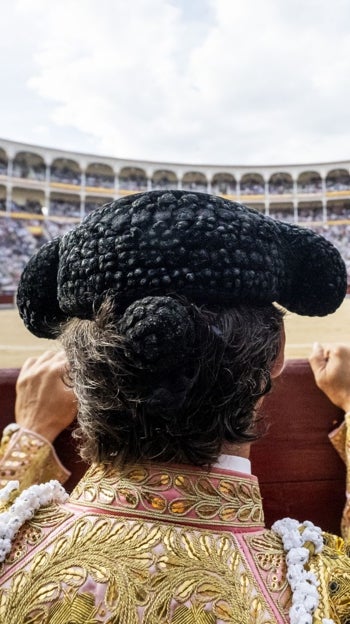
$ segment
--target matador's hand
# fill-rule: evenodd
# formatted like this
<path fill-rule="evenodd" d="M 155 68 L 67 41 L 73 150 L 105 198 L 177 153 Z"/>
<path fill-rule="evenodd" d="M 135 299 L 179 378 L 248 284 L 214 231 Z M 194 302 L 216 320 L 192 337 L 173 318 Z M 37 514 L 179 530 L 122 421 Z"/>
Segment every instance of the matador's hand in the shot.
<path fill-rule="evenodd" d="M 346 412 L 350 411 L 350 347 L 344 345 L 330 346 L 328 345 L 324 347 L 317 343 L 314 346 L 313 351 L 309 359 L 310 364 L 314 374 L 316 383 L 321 390 L 325 393 L 332 402 Z"/>
<path fill-rule="evenodd" d="M 16 422 L 21 426 L 40 434 L 51 442 L 75 419 L 77 411 L 77 402 L 73 390 L 66 385 L 63 380 L 67 363 L 64 351 L 58 352 L 47 352 L 37 358 L 29 358 L 22 367 L 16 385 L 16 399 L 15 410 Z"/>

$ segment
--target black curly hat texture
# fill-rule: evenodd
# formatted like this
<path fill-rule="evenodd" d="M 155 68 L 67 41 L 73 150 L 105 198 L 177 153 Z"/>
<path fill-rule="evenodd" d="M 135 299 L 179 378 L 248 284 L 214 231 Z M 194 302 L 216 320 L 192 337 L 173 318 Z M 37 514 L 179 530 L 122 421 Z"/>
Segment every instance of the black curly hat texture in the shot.
<path fill-rule="evenodd" d="M 107 293 L 113 297 L 121 329 L 130 332 L 132 326 L 154 328 L 156 316 L 163 329 L 159 335 L 172 337 L 176 322 L 181 323 L 181 313 L 170 306 L 168 314 L 164 310 L 164 302 L 160 305 L 163 313 L 157 315 L 150 299 L 165 298 L 170 301 L 172 295 L 185 296 L 193 303 L 220 306 L 243 304 L 262 305 L 276 301 L 289 310 L 302 315 L 323 316 L 336 311 L 346 293 L 347 282 L 345 265 L 339 253 L 332 244 L 309 229 L 277 221 L 243 205 L 205 194 L 174 190 L 170 191 L 153 191 L 125 197 L 92 212 L 75 229 L 43 246 L 30 260 L 21 277 L 17 297 L 19 312 L 27 328 L 38 337 L 58 337 L 62 322 L 72 317 L 92 319 Z M 148 337 L 148 349 L 154 339 Z M 126 312 L 131 303 L 135 308 Z"/>
<path fill-rule="evenodd" d="M 160 366 L 166 369 L 178 366 L 180 362 L 185 360 L 195 341 L 195 328 L 190 315 L 182 303 L 171 297 L 158 296 L 144 298 L 135 302 L 128 307 L 118 323 L 118 331 L 124 336 L 125 344 L 124 357 L 130 362 L 132 366 L 141 370 L 156 371 Z"/>

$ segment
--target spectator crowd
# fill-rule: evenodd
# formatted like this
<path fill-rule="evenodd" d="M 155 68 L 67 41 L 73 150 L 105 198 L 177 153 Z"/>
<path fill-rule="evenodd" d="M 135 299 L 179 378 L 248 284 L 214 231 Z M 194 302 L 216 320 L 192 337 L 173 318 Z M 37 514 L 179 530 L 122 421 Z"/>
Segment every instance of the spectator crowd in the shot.
<path fill-rule="evenodd" d="M 47 171 L 44 161 L 33 161 L 24 157 L 19 157 L 12 162 L 12 177 L 44 181 L 48 177 L 49 182 L 80 186 L 111 189 L 116 188 L 133 191 L 144 191 L 150 188 L 157 190 L 163 190 L 178 187 L 178 181 L 174 172 L 158 170 L 149 181 L 144 170 L 127 166 L 116 175 L 110 165 L 90 165 L 84 174 L 80 169 L 78 163 L 59 159 L 51 164 Z M 294 186 L 291 176 L 283 173 L 273 174 L 266 186 L 261 174 L 244 174 L 241 180 L 239 187 L 241 195 L 265 195 L 266 189 L 270 195 L 280 195 L 293 194 Z M 210 191 L 216 194 L 233 195 L 237 193 L 238 186 L 232 174 L 226 173 L 215 174 L 212 180 L 208 179 L 201 172 L 194 172 L 186 175 L 180 182 L 182 189 L 206 192 Z M 297 183 L 297 193 L 302 194 L 320 194 L 323 190 L 321 177 L 316 173 L 310 172 L 300 176 Z M 325 182 L 325 190 L 329 192 L 350 191 L 350 176 L 345 172 L 331 172 Z M 4 157 L 0 156 L 0 175 L 7 175 L 8 164 Z"/>

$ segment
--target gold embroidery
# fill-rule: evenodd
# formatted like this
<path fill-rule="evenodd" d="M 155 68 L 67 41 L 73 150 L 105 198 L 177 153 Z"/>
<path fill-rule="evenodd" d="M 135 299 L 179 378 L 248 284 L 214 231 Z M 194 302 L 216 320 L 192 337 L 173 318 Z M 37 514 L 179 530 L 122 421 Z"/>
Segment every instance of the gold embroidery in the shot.
<path fill-rule="evenodd" d="M 171 620 L 171 624 L 216 624 L 217 620 L 214 614 L 206 612 L 200 607 L 193 607 L 189 608 L 185 606 L 181 606 L 176 609 L 173 617 Z"/>
<path fill-rule="evenodd" d="M 92 466 L 73 492 L 71 500 L 75 502 L 94 504 L 104 507 L 111 505 L 125 513 L 126 509 L 137 515 L 154 518 L 158 516 L 171 521 L 183 522 L 183 518 L 187 517 L 199 524 L 209 524 L 213 526 L 243 527 L 262 526 L 263 516 L 260 493 L 258 485 L 253 479 L 212 473 L 209 475 L 202 471 L 191 471 L 184 469 L 159 466 L 147 467 L 133 467 L 120 472 L 107 465 Z"/>
<path fill-rule="evenodd" d="M 346 442 L 346 424 L 344 420 L 339 427 L 338 427 L 329 434 L 329 438 L 332 444 L 345 464 L 347 464 L 346 452 L 345 448 Z"/>
<path fill-rule="evenodd" d="M 56 456 L 50 443 L 40 436 L 26 430 L 19 429 L 10 436 L 6 434 L 1 441 L 0 452 L 0 488 L 5 486 L 9 480 L 15 479 L 20 481 L 20 491 L 21 491 L 34 484 L 56 479 L 63 483 L 67 480 L 69 474 L 58 461 Z"/>
<path fill-rule="evenodd" d="M 234 476 L 210 475 L 203 471 L 157 466 L 152 468 L 134 467 L 119 473 L 108 466 L 94 466 L 71 497 L 71 502 L 101 507 L 105 512 L 77 518 L 72 525 L 69 518 L 74 516 L 69 507 L 51 506 L 40 510 L 20 532 L 15 546 L 3 569 L 9 574 L 14 561 L 18 571 L 3 582 L 0 597 L 0 621 L 9 624 L 59 624 L 70 621 L 79 624 L 187 624 L 194 623 L 275 624 L 276 620 L 269 605 L 274 603 L 281 614 L 281 621 L 287 621 L 290 604 L 290 591 L 285 576 L 285 565 L 280 540 L 269 531 L 234 536 L 227 529 L 237 525 L 241 530 L 248 526 L 259 527 L 262 515 L 259 489 L 255 481 Z M 327 617 L 346 622 L 350 617 L 348 603 L 350 576 L 347 546 L 338 537 L 325 536 L 325 555 L 311 557 L 311 568 L 318 577 L 321 598 L 315 621 Z M 145 517 L 170 520 L 172 524 L 140 521 L 109 516 L 116 509 L 124 514 L 128 509 Z M 238 545 L 244 539 L 257 569 L 251 570 Z M 216 535 L 201 528 L 203 523 L 226 528 Z M 184 522 L 184 518 L 200 525 L 198 530 L 176 525 L 176 520 Z M 18 562 L 25 556 L 29 556 L 27 566 L 19 571 Z M 269 603 L 260 589 L 264 585 L 271 599 Z M 55 529 L 56 538 L 50 537 L 51 529 Z M 35 546 L 35 555 L 28 553 Z"/>
<path fill-rule="evenodd" d="M 334 620 L 343 624 L 350 622 L 350 561 L 346 554 L 347 548 L 343 541 L 332 535 L 324 534 L 324 540 L 325 544 L 321 557 L 312 557 L 310 565 L 310 570 L 316 574 L 320 583 L 320 594 L 321 598 L 319 606 L 315 613 L 315 617 L 320 617 L 334 618 Z"/>
<path fill-rule="evenodd" d="M 54 528 L 59 526 L 73 514 L 67 510 L 57 505 L 52 505 L 40 508 L 32 519 L 27 522 L 18 532 L 12 546 L 11 552 L 3 563 L 0 564 L 0 574 L 2 574 L 5 567 L 21 560 L 27 554 L 30 547 L 37 546 L 43 541 L 48 531 L 50 531 Z"/>
<path fill-rule="evenodd" d="M 291 594 L 290 587 L 286 578 L 286 567 L 283 549 L 280 538 L 270 531 L 266 530 L 261 534 L 256 536 L 246 535 L 244 538 L 247 543 L 263 582 L 271 594 L 272 600 L 278 607 L 281 613 L 286 617 L 289 611 L 291 604 Z"/>
<path fill-rule="evenodd" d="M 44 550 L 35 555 L 27 569 L 16 572 L 8 582 L 4 583 L 0 601 L 0 621 L 9 624 L 24 622 L 34 624 L 72 622 L 76 624 L 99 624 L 103 622 L 135 624 L 141 621 L 145 624 L 180 624 L 227 622 L 234 624 L 273 624 L 274 618 L 241 554 L 233 537 L 227 533 L 214 535 L 204 531 L 198 531 L 162 524 L 147 524 L 136 521 L 117 520 L 107 517 L 92 516 L 78 519 L 73 526 L 45 546 Z M 104 592 L 91 592 L 92 583 L 104 588 Z"/>
<path fill-rule="evenodd" d="M 96 619 L 97 611 L 94 604 L 94 599 L 93 595 L 86 593 L 80 593 L 82 594 L 65 595 L 64 598 L 56 603 L 50 608 L 48 616 L 48 621 L 50 624 L 75 623 L 83 622 L 86 624 L 100 624 L 101 620 Z"/>

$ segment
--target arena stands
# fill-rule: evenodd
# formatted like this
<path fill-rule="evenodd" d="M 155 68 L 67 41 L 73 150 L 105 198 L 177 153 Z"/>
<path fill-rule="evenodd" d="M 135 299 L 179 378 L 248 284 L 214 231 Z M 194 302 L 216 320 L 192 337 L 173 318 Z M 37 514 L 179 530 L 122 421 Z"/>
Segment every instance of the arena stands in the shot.
<path fill-rule="evenodd" d="M 322 235 L 336 246 L 339 250 L 342 255 L 345 262 L 348 268 L 348 276 L 350 272 L 350 221 L 347 223 L 331 224 L 327 224 L 318 226 L 314 226 L 313 229 Z M 348 277 L 349 283 L 350 281 Z"/>
<path fill-rule="evenodd" d="M 287 222 L 292 223 L 296 220 L 295 219 L 294 211 L 293 207 L 284 209 L 277 209 L 273 206 L 270 207 L 269 215 L 273 218 Z"/>
<path fill-rule="evenodd" d="M 280 173 L 276 173 L 270 177 L 268 186 L 269 194 L 274 195 L 280 195 L 291 194 L 293 191 L 293 182 L 292 177 L 288 174 Z"/>
<path fill-rule="evenodd" d="M 28 259 L 36 250 L 40 246 L 48 239 L 41 230 L 35 236 L 30 229 L 32 227 L 38 227 L 39 223 L 32 220 L 24 221 L 20 219 L 2 218 L 0 220 L 0 285 L 1 291 L 8 292 L 15 291 L 19 277 Z"/>
<path fill-rule="evenodd" d="M 130 167 L 125 167 L 120 171 L 119 178 L 119 188 L 125 190 L 136 191 L 134 192 L 142 191 L 147 189 L 147 179 L 146 174 L 144 170 L 140 168 Z M 162 179 L 162 183 L 165 184 L 169 183 L 169 180 L 167 179 L 166 172 L 159 172 L 161 176 L 156 176 L 156 182 L 160 178 Z"/>
<path fill-rule="evenodd" d="M 81 173 L 79 169 L 73 161 L 66 161 L 63 159 L 58 159 L 55 164 L 52 165 L 50 171 L 50 180 L 53 182 L 57 182 L 63 184 L 77 185 L 77 186 L 81 184 Z"/>
<path fill-rule="evenodd" d="M 68 230 L 87 214 L 109 201 L 127 194 L 153 189 L 182 189 L 218 194 L 244 203 L 275 218 L 291 222 L 298 222 L 321 232 L 339 248 L 345 259 L 350 272 L 350 162 L 313 164 L 306 166 L 294 165 L 250 167 L 242 166 L 189 165 L 134 161 L 76 153 L 14 142 L 0 139 L 0 292 L 15 291 L 19 275 L 31 254 L 44 242 Z"/>
<path fill-rule="evenodd" d="M 73 217 L 80 218 L 80 201 L 67 201 L 63 199 L 50 200 L 49 211 L 49 215 L 55 215 L 63 217 Z"/>
<path fill-rule="evenodd" d="M 30 199 L 25 199 L 25 202 L 22 204 L 16 202 L 12 200 L 10 203 L 10 211 L 15 213 L 22 212 L 29 214 L 42 214 L 42 208 L 39 202 L 35 201 L 31 201 Z"/>

